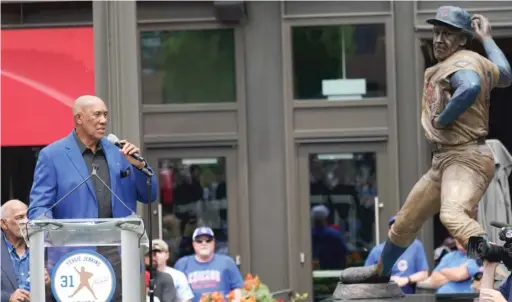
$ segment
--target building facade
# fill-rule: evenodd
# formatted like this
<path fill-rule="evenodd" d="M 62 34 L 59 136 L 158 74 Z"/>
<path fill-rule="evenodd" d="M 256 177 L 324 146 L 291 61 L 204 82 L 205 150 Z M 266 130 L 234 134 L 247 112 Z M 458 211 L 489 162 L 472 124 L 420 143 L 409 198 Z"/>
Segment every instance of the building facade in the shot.
<path fill-rule="evenodd" d="M 437 7 L 451 3 L 430 1 L 412 2 L 373 1 L 245 2 L 246 19 L 233 26 L 215 18 L 219 2 L 136 2 L 97 1 L 78 4 L 2 4 L 2 28 L 68 26 L 94 26 L 95 92 L 106 101 L 110 110 L 110 131 L 143 147 L 145 156 L 159 172 L 161 207 L 154 207 L 154 231 L 164 236 L 162 229 L 173 222 L 163 217 L 177 211 L 203 213 L 222 235 L 223 241 L 243 273 L 256 273 L 273 289 L 313 293 L 313 280 L 334 276 L 313 268 L 316 262 L 312 254 L 310 207 L 322 203 L 330 205 L 330 221 L 347 231 L 349 249 L 364 251 L 386 237 L 388 218 L 395 214 L 416 181 L 430 166 L 430 152 L 419 123 L 423 71 L 433 60 L 429 50 L 430 28 L 424 21 L 434 15 Z M 511 2 L 493 1 L 458 1 L 454 4 L 485 15 L 491 20 L 494 36 L 505 46 L 512 35 Z M 193 179 L 199 173 L 203 199 L 217 201 L 186 210 L 188 203 L 180 201 L 175 178 Z M 431 260 L 434 248 L 434 219 L 426 223 L 420 236 Z M 349 262 L 360 265 L 363 252 L 351 254 Z M 495 129 L 494 135 L 506 143 L 507 139 Z M 179 231 L 186 232 L 187 224 L 182 224 Z M 140 211 L 146 218 L 147 212 L 141 205 Z M 178 176 L 168 171 L 181 171 Z"/>

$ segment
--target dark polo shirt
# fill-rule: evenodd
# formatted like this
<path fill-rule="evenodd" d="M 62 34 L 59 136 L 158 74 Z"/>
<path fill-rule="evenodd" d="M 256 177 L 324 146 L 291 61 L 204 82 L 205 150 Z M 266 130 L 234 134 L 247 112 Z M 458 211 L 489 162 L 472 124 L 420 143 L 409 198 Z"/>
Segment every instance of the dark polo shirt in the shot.
<path fill-rule="evenodd" d="M 104 150 L 100 142 L 99 142 L 95 153 L 90 149 L 86 147 L 84 143 L 75 134 L 75 138 L 79 147 L 81 153 L 88 169 L 89 173 L 92 173 L 92 167 L 95 166 L 97 167 L 96 173 L 107 186 L 111 187 L 109 168 Z M 91 179 L 94 187 L 97 203 L 98 201 L 98 218 L 113 218 L 111 198 L 111 192 L 95 175 Z"/>
<path fill-rule="evenodd" d="M 97 174 L 109 188 L 111 188 L 111 184 L 108 164 L 105 153 L 105 152 L 100 141 L 94 154 L 91 149 L 90 149 L 85 146 L 75 134 L 75 138 L 87 167 L 90 175 L 93 166 L 97 166 Z M 118 302 L 122 301 L 122 284 L 121 263 L 121 259 L 119 254 L 118 247 L 101 246 L 97 247 L 97 252 L 105 257 L 112 264 L 116 278 L 116 283 L 115 293 L 111 300 L 113 302 Z M 98 218 L 113 218 L 113 215 L 111 199 L 111 192 L 97 177 L 93 176 L 92 181 L 98 205 Z"/>

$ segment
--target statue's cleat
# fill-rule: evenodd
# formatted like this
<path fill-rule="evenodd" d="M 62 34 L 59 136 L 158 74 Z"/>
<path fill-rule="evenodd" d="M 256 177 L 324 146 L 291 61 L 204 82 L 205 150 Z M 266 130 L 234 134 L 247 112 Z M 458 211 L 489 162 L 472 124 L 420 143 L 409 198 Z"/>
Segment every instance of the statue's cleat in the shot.
<path fill-rule="evenodd" d="M 348 268 L 343 270 L 340 275 L 340 282 L 344 284 L 358 284 L 381 283 L 386 283 L 390 282 L 390 276 L 381 276 L 378 271 L 377 265 L 372 265 L 374 266 L 354 267 Z"/>

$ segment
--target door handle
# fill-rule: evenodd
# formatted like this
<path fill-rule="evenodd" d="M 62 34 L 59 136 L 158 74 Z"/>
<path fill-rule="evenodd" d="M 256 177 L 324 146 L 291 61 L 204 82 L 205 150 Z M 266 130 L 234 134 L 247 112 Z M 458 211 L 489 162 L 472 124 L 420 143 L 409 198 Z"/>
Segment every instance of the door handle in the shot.
<path fill-rule="evenodd" d="M 157 218 L 158 224 L 158 226 L 159 238 L 163 238 L 163 228 L 162 211 L 162 206 L 159 202 L 157 212 L 155 215 L 158 215 L 158 220 Z"/>
<path fill-rule="evenodd" d="M 375 243 L 377 246 L 380 242 L 379 226 L 380 224 L 380 209 L 384 207 L 383 203 L 379 202 L 379 200 L 378 196 L 375 196 L 374 200 L 374 204 L 375 222 L 375 237 L 376 243 Z"/>

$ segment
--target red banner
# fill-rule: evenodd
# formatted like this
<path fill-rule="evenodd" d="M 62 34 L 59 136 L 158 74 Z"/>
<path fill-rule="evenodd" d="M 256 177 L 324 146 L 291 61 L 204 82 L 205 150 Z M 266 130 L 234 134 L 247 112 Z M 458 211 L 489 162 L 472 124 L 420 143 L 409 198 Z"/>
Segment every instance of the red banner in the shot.
<path fill-rule="evenodd" d="M 73 127 L 72 104 L 77 97 L 84 94 L 94 94 L 94 44 L 92 27 L 81 28 L 19 29 L 1 30 L 1 146 L 31 146 L 46 145 L 67 135 Z"/>

